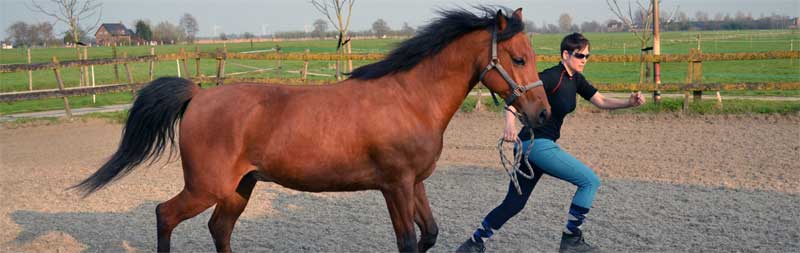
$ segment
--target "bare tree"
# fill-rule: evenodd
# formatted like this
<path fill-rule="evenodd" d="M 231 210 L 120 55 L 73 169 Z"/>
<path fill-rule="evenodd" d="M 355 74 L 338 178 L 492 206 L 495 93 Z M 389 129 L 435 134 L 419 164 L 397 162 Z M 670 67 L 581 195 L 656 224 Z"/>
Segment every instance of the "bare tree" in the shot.
<path fill-rule="evenodd" d="M 336 28 L 339 34 L 336 50 L 340 57 L 344 55 L 343 46 L 348 40 L 347 34 L 349 29 L 351 16 L 352 16 L 352 10 L 355 0 L 311 0 L 312 5 L 322 14 L 326 17 L 331 24 Z M 341 80 L 341 61 L 337 60 L 336 63 L 336 76 L 337 80 Z"/>
<path fill-rule="evenodd" d="M 72 31 L 72 37 L 73 41 L 79 41 L 80 37 L 79 31 L 91 31 L 95 29 L 99 23 L 102 11 L 102 3 L 99 3 L 95 0 L 49 0 L 50 3 L 56 7 L 46 7 L 35 0 L 32 0 L 33 11 L 44 14 L 53 18 L 58 22 L 63 22 L 69 26 L 69 31 Z M 90 26 L 83 26 L 82 20 L 94 17 L 92 16 L 97 16 L 96 22 Z"/>
<path fill-rule="evenodd" d="M 652 1 L 647 1 L 649 2 L 646 7 L 640 2 L 636 2 L 637 6 L 634 10 L 629 1 L 627 13 L 622 10 L 616 0 L 606 0 L 609 7 L 612 12 L 640 41 L 641 48 L 640 67 L 640 75 L 638 85 L 638 87 L 641 87 L 646 77 L 645 70 L 646 63 L 645 65 L 644 57 L 646 52 L 645 49 L 647 48 L 652 37 L 653 6 Z"/>
<path fill-rule="evenodd" d="M 561 32 L 568 32 L 571 30 L 572 26 L 572 18 L 569 14 L 565 13 L 562 13 L 559 17 L 558 23 Z"/>
<path fill-rule="evenodd" d="M 185 13 L 181 18 L 179 22 L 180 27 L 184 30 L 186 35 L 186 39 L 189 43 L 193 43 L 195 41 L 197 32 L 199 31 L 198 23 L 194 16 L 188 13 Z"/>
<path fill-rule="evenodd" d="M 44 14 L 53 18 L 58 22 L 62 22 L 68 25 L 72 37 L 72 41 L 76 42 L 75 50 L 76 48 L 77 59 L 82 59 L 81 49 L 77 46 L 81 41 L 81 31 L 91 31 L 95 29 L 99 23 L 102 15 L 102 4 L 94 0 L 48 0 L 54 7 L 46 7 L 35 0 L 31 0 L 32 4 L 32 10 Z M 82 26 L 82 20 L 93 17 L 97 15 L 97 19 L 93 25 L 89 26 Z M 80 68 L 80 77 L 81 87 L 84 83 L 88 83 L 83 74 L 88 70 L 84 68 Z"/>

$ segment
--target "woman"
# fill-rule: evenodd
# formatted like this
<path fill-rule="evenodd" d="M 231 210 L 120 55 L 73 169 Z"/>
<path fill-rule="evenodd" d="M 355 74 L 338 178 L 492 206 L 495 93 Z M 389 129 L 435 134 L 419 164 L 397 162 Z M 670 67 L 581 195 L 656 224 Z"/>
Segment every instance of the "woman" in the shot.
<path fill-rule="evenodd" d="M 503 202 L 487 215 L 472 236 L 458 248 L 457 252 L 483 252 L 485 248 L 484 243 L 512 217 L 522 210 L 536 184 L 543 173 L 572 183 L 578 188 L 572 200 L 562 237 L 559 252 L 587 252 L 596 251 L 597 247 L 587 244 L 584 240 L 580 227 L 591 207 L 600 182 L 593 170 L 562 149 L 555 142 L 560 138 L 560 130 L 566 115 L 576 108 L 576 93 L 599 108 L 611 110 L 638 106 L 645 103 L 645 99 L 640 92 L 632 93 L 628 99 L 618 99 L 605 97 L 585 79 L 582 73 L 589 57 L 590 42 L 578 32 L 565 36 L 561 43 L 561 63 L 540 73 L 551 107 L 551 119 L 543 125 L 533 129 L 533 137 L 525 126 L 517 135 L 516 128 L 516 119 L 511 112 L 506 112 L 504 135 L 504 141 L 516 141 L 517 137 L 523 144 L 521 150 L 527 150 L 529 145 L 533 143 L 533 149 L 528 158 L 530 163 L 534 168 L 534 176 L 531 180 L 518 176 L 522 194 L 517 193 L 512 183 L 509 184 L 508 192 Z"/>

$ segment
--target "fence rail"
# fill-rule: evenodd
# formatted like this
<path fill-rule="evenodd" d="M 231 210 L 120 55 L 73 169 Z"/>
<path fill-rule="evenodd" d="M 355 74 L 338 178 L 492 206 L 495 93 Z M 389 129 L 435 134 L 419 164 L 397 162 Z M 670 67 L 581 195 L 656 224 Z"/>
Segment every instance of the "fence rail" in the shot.
<path fill-rule="evenodd" d="M 150 63 L 149 80 L 153 79 L 153 62 L 158 61 L 175 61 L 182 62 L 178 68 L 183 68 L 184 76 L 197 82 L 220 85 L 229 82 L 274 83 L 295 85 L 306 84 L 319 85 L 333 83 L 335 80 L 310 80 L 304 77 L 309 74 L 307 67 L 309 61 L 326 61 L 349 60 L 376 61 L 384 58 L 387 54 L 373 53 L 343 55 L 328 53 L 292 53 L 277 52 L 259 53 L 230 53 L 220 49 L 215 52 L 200 52 L 198 47 L 194 52 L 188 52 L 182 49 L 177 53 L 157 55 L 151 50 L 150 55 L 130 57 L 125 54 L 120 58 L 113 58 L 86 60 L 59 61 L 54 57 L 52 62 L 42 63 L 0 65 L 0 73 L 5 73 L 44 70 L 53 70 L 59 83 L 59 89 L 40 90 L 0 93 L 0 102 L 4 103 L 49 98 L 64 98 L 65 108 L 69 114 L 69 103 L 66 98 L 70 96 L 91 95 L 124 91 L 134 92 L 148 83 L 135 83 L 128 63 Z M 690 66 L 706 61 L 727 61 L 785 59 L 800 59 L 800 51 L 774 51 L 758 53 L 724 53 L 706 54 L 694 52 L 688 54 L 646 55 L 595 55 L 591 62 L 640 62 L 642 58 L 646 62 L 688 62 Z M 305 61 L 304 68 L 300 71 L 303 79 L 261 78 L 246 78 L 225 76 L 225 61 L 234 59 L 241 60 L 270 60 L 278 62 L 277 70 L 281 71 L 281 60 Z M 65 88 L 58 69 L 74 67 L 86 67 L 95 65 L 107 65 L 124 65 L 128 83 L 104 85 L 93 87 Z M 679 91 L 700 93 L 705 90 L 800 90 L 800 82 L 762 83 L 703 83 L 687 79 L 686 83 L 668 83 L 659 85 L 659 90 L 668 91 Z M 605 91 L 626 91 L 639 90 L 652 87 L 652 84 L 594 84 L 598 88 Z M 200 59 L 212 59 L 217 61 L 216 76 L 206 76 L 200 73 Z M 547 62 L 560 62 L 560 57 L 556 55 L 537 55 L 536 61 Z M 195 75 L 190 75 L 187 63 L 187 59 L 196 59 Z M 702 71 L 698 71 L 698 76 L 702 76 Z M 242 73 L 232 73 L 228 75 L 237 75 Z M 115 79 L 119 80 L 118 72 Z"/>
<path fill-rule="evenodd" d="M 383 59 L 386 55 L 375 53 L 342 55 L 327 53 L 316 53 L 312 54 L 300 53 L 259 53 L 255 54 L 233 53 L 186 52 L 151 56 L 139 56 L 123 58 L 111 58 L 103 59 L 62 61 L 57 64 L 51 62 L 26 64 L 0 64 L 0 73 L 20 72 L 24 71 L 47 70 L 57 67 L 61 68 L 98 65 L 112 65 L 128 63 L 147 62 L 154 60 L 158 61 L 192 59 L 216 59 L 267 60 L 323 61 L 352 60 L 374 61 Z M 710 54 L 704 53 L 699 55 L 683 54 L 644 55 L 645 62 L 685 62 L 691 60 L 714 61 L 766 60 L 771 59 L 793 59 L 800 58 L 800 51 L 770 51 L 772 52 L 749 53 L 716 53 Z M 641 55 L 593 55 L 592 62 L 639 62 Z M 554 55 L 537 55 L 536 60 L 542 62 L 555 62 L 560 61 L 560 56 Z"/>

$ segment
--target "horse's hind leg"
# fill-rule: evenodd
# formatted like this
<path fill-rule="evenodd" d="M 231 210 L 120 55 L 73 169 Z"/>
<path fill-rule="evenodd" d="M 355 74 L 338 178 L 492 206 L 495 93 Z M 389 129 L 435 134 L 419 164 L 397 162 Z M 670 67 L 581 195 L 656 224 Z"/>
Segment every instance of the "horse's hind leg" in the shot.
<path fill-rule="evenodd" d="M 208 224 L 211 233 L 215 244 L 217 252 L 231 252 L 230 243 L 231 235 L 236 221 L 244 210 L 247 204 L 257 180 L 253 174 L 249 173 L 242 178 L 237 187 L 235 194 L 231 194 L 218 201 L 213 214 Z"/>
<path fill-rule="evenodd" d="M 438 235 L 438 227 L 432 214 L 423 182 L 418 182 L 415 186 L 414 192 L 415 204 L 415 212 L 414 220 L 420 229 L 421 233 L 420 240 L 418 244 L 418 249 L 423 253 L 435 245 Z"/>
<path fill-rule="evenodd" d="M 185 220 L 193 217 L 210 207 L 216 202 L 212 195 L 201 192 L 191 192 L 185 187 L 180 193 L 171 199 L 156 206 L 157 226 L 157 248 L 158 252 L 166 252 L 170 251 L 170 242 L 172 230 L 181 222 Z"/>

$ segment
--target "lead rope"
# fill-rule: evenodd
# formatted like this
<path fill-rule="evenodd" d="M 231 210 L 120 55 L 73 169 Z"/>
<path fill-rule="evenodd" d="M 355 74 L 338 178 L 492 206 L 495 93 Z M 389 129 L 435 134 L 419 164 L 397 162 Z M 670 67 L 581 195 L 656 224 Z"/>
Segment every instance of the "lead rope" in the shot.
<path fill-rule="evenodd" d="M 511 160 L 506 154 L 504 146 L 505 140 L 501 137 L 498 142 L 497 148 L 499 153 L 501 164 L 509 176 L 518 194 L 522 196 L 522 193 L 517 174 L 521 175 L 527 179 L 533 179 L 534 175 L 533 168 L 529 162 L 530 153 L 533 149 L 533 142 L 532 140 L 526 151 L 521 152 L 515 152 Z M 514 147 L 522 150 L 523 142 L 517 138 L 514 143 Z M 522 120 L 522 115 L 505 107 L 505 109 L 509 111 L 513 114 L 520 120 Z M 526 174 L 521 168 L 522 163 L 527 166 L 529 173 Z M 529 130 L 532 138 L 533 136 L 533 132 L 532 128 L 528 127 L 528 132 Z"/>

